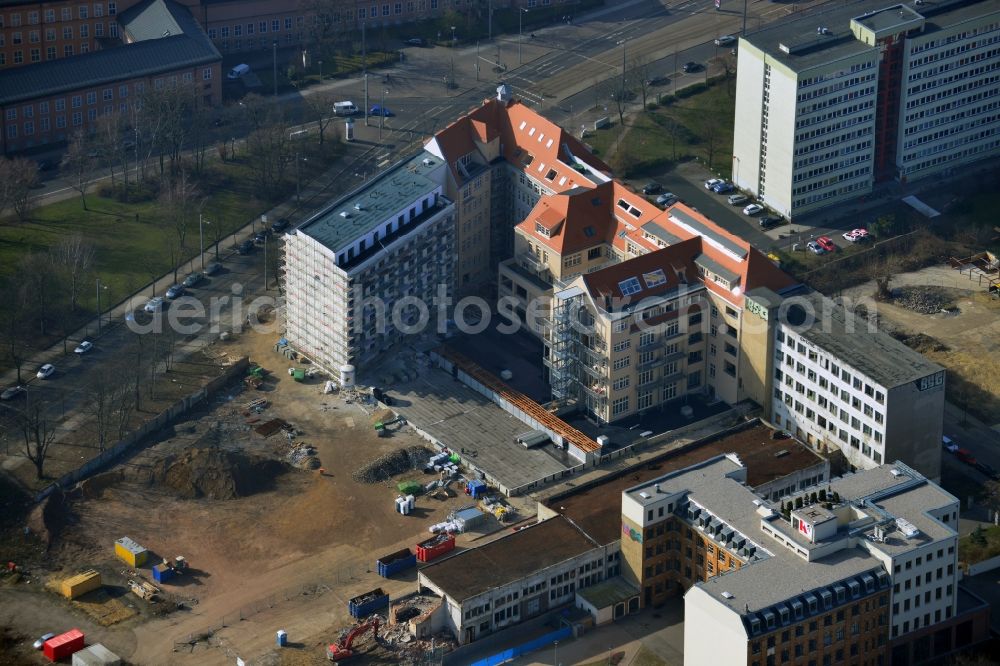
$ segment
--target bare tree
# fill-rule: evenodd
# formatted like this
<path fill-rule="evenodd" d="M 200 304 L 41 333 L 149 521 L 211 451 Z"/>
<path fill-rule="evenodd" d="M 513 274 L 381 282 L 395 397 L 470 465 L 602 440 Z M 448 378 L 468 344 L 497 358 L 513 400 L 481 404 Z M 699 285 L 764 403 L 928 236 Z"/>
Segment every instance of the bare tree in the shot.
<path fill-rule="evenodd" d="M 319 144 L 323 145 L 325 138 L 325 133 L 330 124 L 334 121 L 336 117 L 333 111 L 333 105 L 336 99 L 333 93 L 327 92 L 323 92 L 304 97 L 306 117 L 315 121 L 319 135 Z"/>
<path fill-rule="evenodd" d="M 127 152 L 121 139 L 125 125 L 125 120 L 121 113 L 114 112 L 99 116 L 94 127 L 93 141 L 98 154 L 104 159 L 113 189 L 116 185 L 116 177 L 117 169 L 120 165 L 124 177 L 125 183 L 127 188 Z"/>
<path fill-rule="evenodd" d="M 25 455 L 35 466 L 37 479 L 44 479 L 44 465 L 48 455 L 49 449 L 55 439 L 56 431 L 55 425 L 45 416 L 45 405 L 40 401 L 34 398 L 18 415 L 18 422 L 23 438 Z"/>
<path fill-rule="evenodd" d="M 26 308 L 25 312 L 30 320 L 38 324 L 37 333 L 43 336 L 48 333 L 47 324 L 49 318 L 52 314 L 50 308 L 56 290 L 57 278 L 52 269 L 52 263 L 49 256 L 43 254 L 29 253 L 20 259 L 17 269 L 19 286 L 23 291 Z"/>
<path fill-rule="evenodd" d="M 983 486 L 981 493 L 981 499 L 990 511 L 990 518 L 996 524 L 1000 524 L 1000 485 L 997 481 L 989 480 Z"/>
<path fill-rule="evenodd" d="M 265 126 L 250 133 L 247 138 L 247 146 L 250 159 L 249 164 L 256 183 L 261 189 L 270 193 L 277 193 L 283 179 L 287 162 L 289 138 L 287 124 L 280 122 Z"/>
<path fill-rule="evenodd" d="M 159 153 L 159 164 L 161 177 L 165 174 L 166 167 L 164 159 L 169 159 L 170 173 L 177 173 L 180 169 L 181 150 L 189 137 L 192 114 L 197 105 L 198 91 L 194 84 L 176 83 L 157 87 L 146 88 L 142 95 L 141 104 L 142 124 L 144 128 L 156 128 L 155 134 L 145 137 Z"/>
<path fill-rule="evenodd" d="M 4 356 L 16 370 L 18 385 L 22 384 L 22 369 L 33 349 L 31 344 L 34 339 L 34 333 L 30 328 L 25 290 L 15 282 L 13 278 L 8 278 L 6 284 L 0 284 L 0 342 Z"/>
<path fill-rule="evenodd" d="M 188 229 L 195 206 L 195 200 L 199 193 L 194 184 L 190 181 L 186 172 L 182 170 L 177 178 L 163 187 L 159 199 L 165 217 L 169 222 L 178 240 L 177 250 L 180 255 L 186 247 L 186 237 Z"/>
<path fill-rule="evenodd" d="M 63 158 L 62 163 L 63 170 L 71 177 L 71 186 L 80 193 L 84 210 L 89 210 L 86 198 L 86 192 L 94 166 L 94 159 L 91 155 L 91 149 L 86 133 L 77 130 L 71 137 L 67 147 L 67 151 Z"/>
<path fill-rule="evenodd" d="M 648 57 L 643 56 L 639 56 L 634 58 L 631 64 L 631 80 L 634 86 L 641 95 L 643 108 L 645 110 L 647 106 L 647 101 L 652 79 L 651 70 Z"/>
<path fill-rule="evenodd" d="M 61 239 L 51 251 L 54 266 L 66 276 L 66 280 L 69 291 L 70 311 L 76 312 L 79 297 L 83 281 L 88 275 L 93 267 L 96 254 L 94 246 L 79 233 Z"/>
<path fill-rule="evenodd" d="M 33 205 L 33 201 L 31 197 L 31 192 L 39 184 L 38 165 L 34 160 L 23 157 L 17 157 L 10 161 L 10 172 L 7 176 L 12 179 L 9 185 L 9 203 L 20 221 L 25 221 Z"/>
<path fill-rule="evenodd" d="M 103 365 L 90 385 L 88 404 L 97 424 L 99 450 L 104 451 L 109 441 L 116 436 L 120 441 L 127 433 L 128 427 L 134 407 L 135 398 L 129 373 L 125 372 L 124 363 Z"/>
<path fill-rule="evenodd" d="M 239 102 L 239 106 L 242 110 L 246 120 L 249 124 L 249 128 L 254 131 L 259 130 L 269 124 L 273 121 L 273 110 L 270 104 L 262 97 L 254 93 L 250 93 Z"/>

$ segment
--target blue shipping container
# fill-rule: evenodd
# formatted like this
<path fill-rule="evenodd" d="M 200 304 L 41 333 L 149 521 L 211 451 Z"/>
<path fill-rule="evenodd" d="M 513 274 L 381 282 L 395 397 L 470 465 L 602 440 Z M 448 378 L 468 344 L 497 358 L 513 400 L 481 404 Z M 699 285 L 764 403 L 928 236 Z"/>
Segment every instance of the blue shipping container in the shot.
<path fill-rule="evenodd" d="M 478 498 L 486 494 L 487 488 L 486 484 L 478 480 L 468 482 L 467 487 L 471 496 L 474 498 Z"/>
<path fill-rule="evenodd" d="M 175 574 L 174 570 L 169 566 L 162 564 L 158 564 L 152 568 L 152 573 L 154 581 L 160 583 L 166 582 L 173 578 Z"/>
<path fill-rule="evenodd" d="M 407 548 L 379 558 L 377 561 L 377 566 L 378 574 L 383 577 L 388 578 L 395 574 L 416 566 L 416 555 Z"/>
<path fill-rule="evenodd" d="M 376 589 L 353 598 L 349 602 L 349 611 L 352 617 L 359 619 L 365 618 L 372 614 L 376 611 L 389 605 L 390 598 L 380 587 Z"/>

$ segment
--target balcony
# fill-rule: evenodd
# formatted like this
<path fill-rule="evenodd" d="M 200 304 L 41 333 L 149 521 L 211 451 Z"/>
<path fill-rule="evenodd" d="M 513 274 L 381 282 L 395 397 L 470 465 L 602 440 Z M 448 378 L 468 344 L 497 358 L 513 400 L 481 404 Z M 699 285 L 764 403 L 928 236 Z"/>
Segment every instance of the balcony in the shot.
<path fill-rule="evenodd" d="M 658 339 L 654 337 L 654 339 L 647 343 L 638 345 L 637 348 L 638 352 L 649 351 L 659 348 L 663 344 L 662 339 Z"/>
<path fill-rule="evenodd" d="M 646 362 L 637 364 L 636 370 L 640 372 L 658 367 L 662 365 L 666 361 L 662 355 L 658 357 Z"/>
<path fill-rule="evenodd" d="M 591 376 L 601 380 L 607 380 L 609 376 L 608 366 L 606 363 L 602 363 L 590 365 L 591 364 L 581 363 L 581 366 L 584 371 Z"/>
<path fill-rule="evenodd" d="M 606 384 L 596 383 L 592 384 L 582 383 L 581 386 L 586 394 L 600 400 L 606 400 L 607 398 L 608 392 Z"/>

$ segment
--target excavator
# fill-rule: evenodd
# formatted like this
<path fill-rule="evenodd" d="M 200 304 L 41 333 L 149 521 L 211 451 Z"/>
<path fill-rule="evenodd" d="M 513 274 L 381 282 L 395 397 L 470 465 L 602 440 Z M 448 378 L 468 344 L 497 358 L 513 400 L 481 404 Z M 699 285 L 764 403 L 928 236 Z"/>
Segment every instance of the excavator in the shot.
<path fill-rule="evenodd" d="M 328 645 L 327 652 L 327 656 L 328 660 L 337 664 L 356 656 L 356 653 L 352 650 L 354 642 L 364 636 L 368 631 L 372 631 L 372 638 L 377 638 L 377 634 L 380 624 L 379 617 L 375 616 L 371 619 L 353 628 L 346 636 L 346 637 L 337 643 Z"/>

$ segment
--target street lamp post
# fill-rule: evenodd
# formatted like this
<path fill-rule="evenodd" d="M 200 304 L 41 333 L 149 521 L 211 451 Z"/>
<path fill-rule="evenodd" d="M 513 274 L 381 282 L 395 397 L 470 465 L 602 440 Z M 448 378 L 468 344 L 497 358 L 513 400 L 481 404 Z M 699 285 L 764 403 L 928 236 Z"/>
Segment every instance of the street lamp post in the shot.
<path fill-rule="evenodd" d="M 102 285 L 99 276 L 96 280 L 97 322 L 98 320 L 98 336 L 101 332 L 102 311 L 100 301 L 100 296 L 102 288 L 107 289 L 107 285 Z"/>
<path fill-rule="evenodd" d="M 554 666 L 558 666 L 558 645 L 559 643 L 557 639 L 555 642 L 554 640 L 554 660 L 553 662 Z"/>
<path fill-rule="evenodd" d="M 203 224 L 210 224 L 210 221 L 204 220 L 203 216 L 199 211 L 199 231 L 200 247 L 201 267 L 203 271 L 205 267 L 204 254 Z"/>
<path fill-rule="evenodd" d="M 488 7 L 488 41 L 492 41 L 492 25 L 493 7 L 492 0 L 489 0 Z"/>
<path fill-rule="evenodd" d="M 322 82 L 323 74 L 323 62 L 322 60 L 318 60 L 319 72 L 319 77 Z"/>
<path fill-rule="evenodd" d="M 276 49 L 278 44 L 278 40 L 273 40 L 272 43 L 273 65 L 273 93 L 276 98 L 277 96 L 277 70 Z"/>
<path fill-rule="evenodd" d="M 456 26 L 451 26 L 452 38 L 452 47 L 454 48 L 456 45 L 456 36 L 455 34 Z"/>
<path fill-rule="evenodd" d="M 385 96 L 387 92 L 386 88 L 382 88 L 381 100 L 379 118 L 379 140 L 382 141 L 382 135 L 384 124 L 384 119 L 386 114 L 385 107 Z"/>
<path fill-rule="evenodd" d="M 519 8 L 519 28 L 518 51 L 518 57 L 519 65 L 523 64 L 522 63 L 522 53 L 523 31 L 522 24 L 523 14 L 528 12 L 528 8 Z"/>
<path fill-rule="evenodd" d="M 624 101 L 626 77 L 626 48 L 627 40 L 623 39 L 619 43 L 622 47 L 622 64 L 621 87 L 621 100 Z"/>

